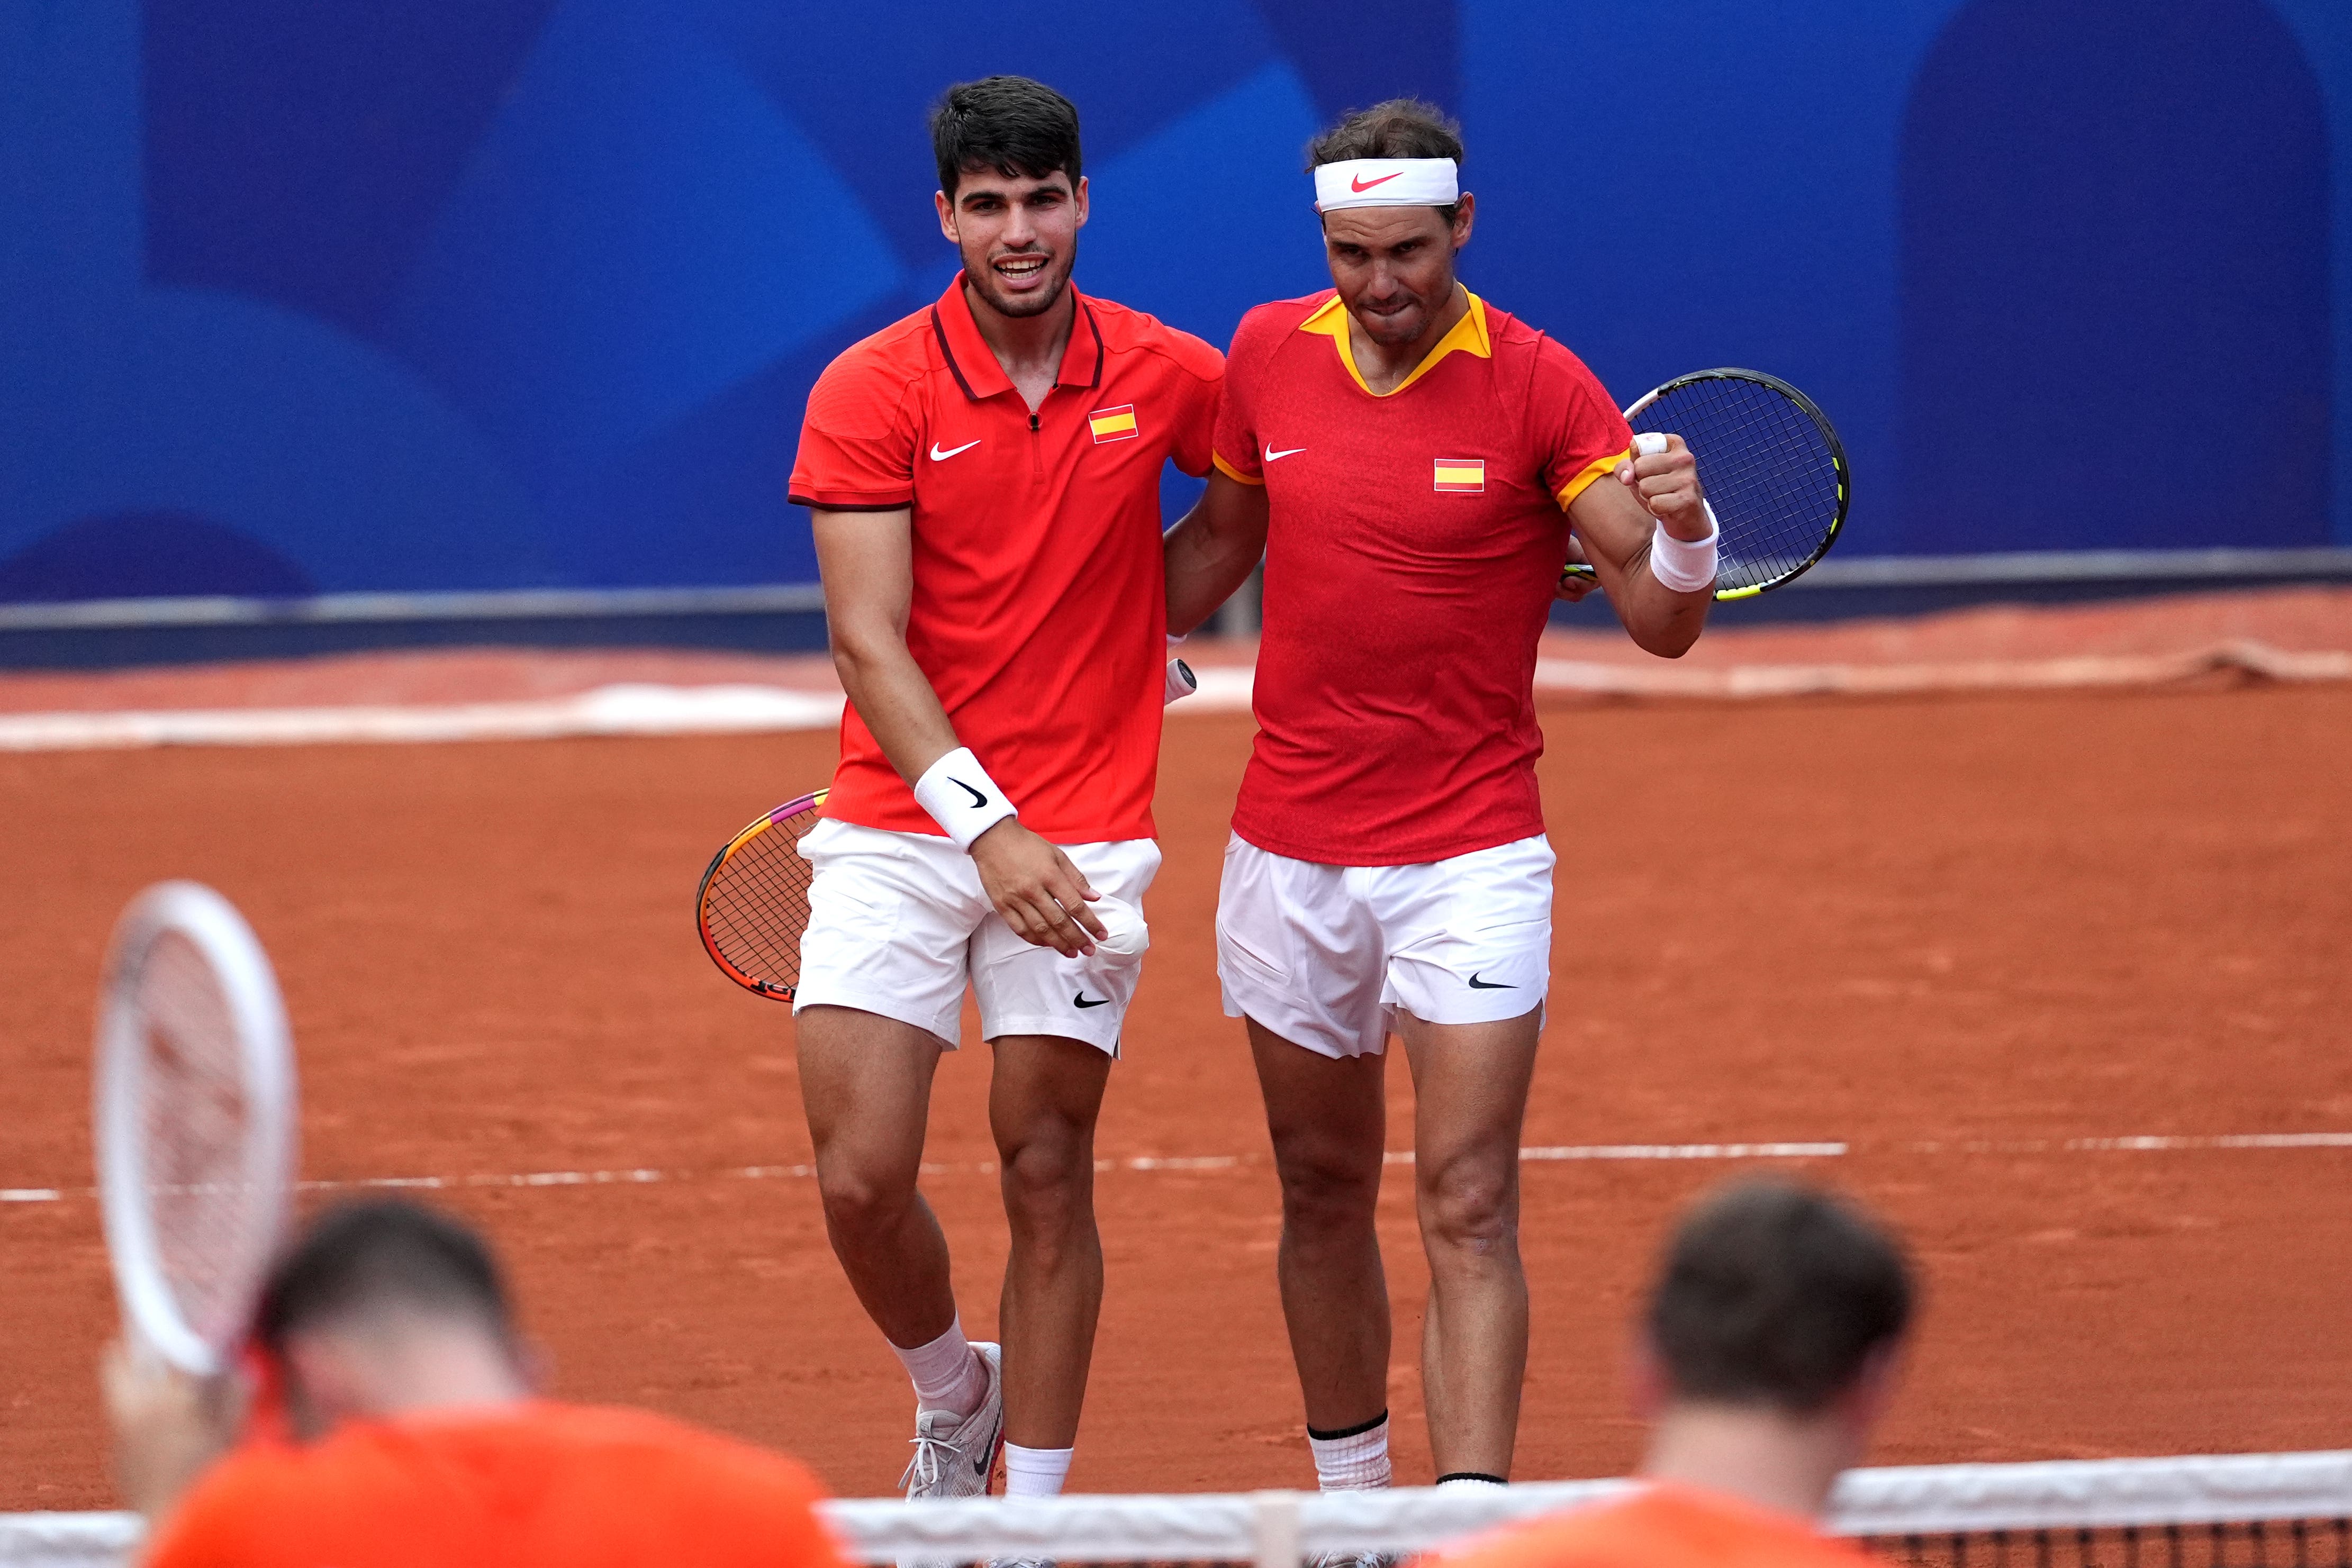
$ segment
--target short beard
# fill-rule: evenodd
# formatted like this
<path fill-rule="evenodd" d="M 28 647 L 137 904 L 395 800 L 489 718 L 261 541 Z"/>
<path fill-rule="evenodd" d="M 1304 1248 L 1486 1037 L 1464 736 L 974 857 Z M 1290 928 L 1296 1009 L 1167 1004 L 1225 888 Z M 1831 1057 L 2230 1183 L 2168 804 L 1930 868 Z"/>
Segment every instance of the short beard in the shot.
<path fill-rule="evenodd" d="M 963 266 L 966 281 L 975 293 L 1000 315 L 1012 319 L 1023 319 L 1044 314 L 1053 308 L 1068 285 L 1075 264 L 1074 249 L 1064 260 L 1060 277 L 1051 287 L 1038 295 L 1010 302 L 1000 298 L 994 290 L 995 276 L 984 260 L 977 267 L 968 258 Z"/>

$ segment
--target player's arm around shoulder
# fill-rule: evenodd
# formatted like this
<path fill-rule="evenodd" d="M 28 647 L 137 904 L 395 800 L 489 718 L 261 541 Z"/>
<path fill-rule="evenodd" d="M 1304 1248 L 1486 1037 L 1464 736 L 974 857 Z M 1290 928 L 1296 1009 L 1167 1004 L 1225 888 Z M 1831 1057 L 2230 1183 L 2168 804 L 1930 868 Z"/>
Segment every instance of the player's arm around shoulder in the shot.
<path fill-rule="evenodd" d="M 1269 511 L 1247 392 L 1267 335 L 1270 307 L 1260 306 L 1245 315 L 1235 334 L 1231 353 L 1223 358 L 1204 413 L 1204 445 L 1197 472 L 1206 474 L 1207 487 L 1200 500 L 1164 537 L 1169 632 L 1181 636 L 1194 631 L 1244 582 L 1265 553 Z"/>
<path fill-rule="evenodd" d="M 1584 486 L 1568 504 L 1571 529 L 1629 635 L 1643 650 L 1664 657 L 1679 657 L 1698 641 L 1713 601 L 1711 581 L 1686 591 L 1667 586 L 1651 568 L 1654 536 L 1661 532 L 1696 545 L 1714 534 L 1693 455 L 1679 436 L 1668 436 L 1665 452 L 1651 455 L 1627 454 L 1610 475 Z"/>
<path fill-rule="evenodd" d="M 1265 552 L 1270 510 L 1264 485 L 1243 483 L 1221 469 L 1211 472 L 1202 497 L 1164 538 L 1168 628 L 1172 635 L 1186 635 L 1203 623 L 1248 578 Z"/>

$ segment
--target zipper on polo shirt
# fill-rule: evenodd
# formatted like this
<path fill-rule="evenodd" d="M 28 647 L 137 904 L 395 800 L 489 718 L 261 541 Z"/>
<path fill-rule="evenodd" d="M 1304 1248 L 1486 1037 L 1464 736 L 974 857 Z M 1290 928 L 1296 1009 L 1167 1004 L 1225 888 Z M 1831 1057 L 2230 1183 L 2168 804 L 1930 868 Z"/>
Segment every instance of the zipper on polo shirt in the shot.
<path fill-rule="evenodd" d="M 1037 412 L 1032 411 L 1029 415 L 1029 423 L 1032 437 L 1031 446 L 1033 478 L 1043 478 L 1040 417 Z"/>

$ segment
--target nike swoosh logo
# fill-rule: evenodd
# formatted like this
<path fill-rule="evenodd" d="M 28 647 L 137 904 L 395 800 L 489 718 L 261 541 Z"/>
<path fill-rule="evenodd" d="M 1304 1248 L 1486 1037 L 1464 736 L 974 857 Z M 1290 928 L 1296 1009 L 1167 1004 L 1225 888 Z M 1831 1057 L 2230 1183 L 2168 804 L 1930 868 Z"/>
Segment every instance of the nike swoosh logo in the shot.
<path fill-rule="evenodd" d="M 1263 455 L 1265 461 L 1271 462 L 1305 451 L 1304 447 L 1276 451 L 1268 446 L 1265 450 Z"/>
<path fill-rule="evenodd" d="M 1074 994 L 1075 1006 L 1082 1009 L 1108 1004 L 1109 998 L 1087 998 L 1081 990 Z"/>
<path fill-rule="evenodd" d="M 948 781 L 955 784 L 971 796 L 971 805 L 976 808 L 985 807 L 989 802 L 986 795 L 962 781 L 949 776 Z"/>
<path fill-rule="evenodd" d="M 976 439 L 951 449 L 942 450 L 935 441 L 929 448 L 929 457 L 935 462 L 943 461 L 980 444 L 980 440 Z"/>
<path fill-rule="evenodd" d="M 1400 176 L 1402 172 L 1400 171 L 1368 181 L 1362 180 L 1360 176 L 1351 178 L 1350 188 L 1355 193 L 1360 193 Z"/>
<path fill-rule="evenodd" d="M 1471 988 L 1518 988 L 1514 985 L 1504 983 L 1484 982 L 1475 971 L 1467 982 Z"/>

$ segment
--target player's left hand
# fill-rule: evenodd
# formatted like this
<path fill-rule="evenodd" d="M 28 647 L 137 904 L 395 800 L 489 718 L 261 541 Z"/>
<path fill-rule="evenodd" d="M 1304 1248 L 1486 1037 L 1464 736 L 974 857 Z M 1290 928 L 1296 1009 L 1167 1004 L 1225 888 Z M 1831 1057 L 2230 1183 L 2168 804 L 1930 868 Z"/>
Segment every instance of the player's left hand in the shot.
<path fill-rule="evenodd" d="M 106 1346 L 100 1367 L 103 1401 L 112 1431 L 115 1476 L 123 1499 L 152 1523 L 169 1510 L 187 1486 L 230 1442 L 242 1414 L 243 1386 L 234 1374 L 199 1379 L 119 1340 Z"/>
<path fill-rule="evenodd" d="M 1564 569 L 1557 587 L 1556 599 L 1568 603 L 1577 603 L 1599 588 L 1598 579 L 1589 573 L 1576 573 Z M 1566 561 L 1568 567 L 1589 566 L 1590 559 L 1583 548 L 1581 540 L 1571 533 L 1569 542 Z"/>
<path fill-rule="evenodd" d="M 1713 527 L 1704 506 L 1704 493 L 1698 478 L 1695 456 L 1678 434 L 1666 434 L 1666 451 L 1658 455 L 1633 456 L 1617 465 L 1614 477 L 1633 490 L 1636 499 L 1668 532 L 1693 542 L 1706 538 Z"/>

